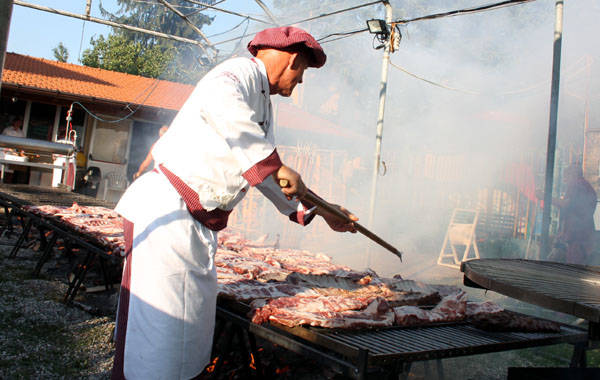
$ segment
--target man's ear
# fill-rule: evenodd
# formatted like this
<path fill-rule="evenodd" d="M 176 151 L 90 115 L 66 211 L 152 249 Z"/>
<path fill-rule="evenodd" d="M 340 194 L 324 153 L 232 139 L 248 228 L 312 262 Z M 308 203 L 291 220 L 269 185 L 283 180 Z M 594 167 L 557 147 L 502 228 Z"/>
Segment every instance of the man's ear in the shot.
<path fill-rule="evenodd" d="M 290 53 L 289 67 L 293 69 L 298 69 L 302 60 L 302 58 L 301 54 L 297 52 L 292 52 L 294 53 Z"/>

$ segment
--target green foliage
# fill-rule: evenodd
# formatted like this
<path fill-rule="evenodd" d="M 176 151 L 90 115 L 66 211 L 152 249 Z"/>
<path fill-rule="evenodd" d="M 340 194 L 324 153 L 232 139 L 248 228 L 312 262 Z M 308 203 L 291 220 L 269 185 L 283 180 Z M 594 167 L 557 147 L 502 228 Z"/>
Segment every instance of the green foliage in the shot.
<path fill-rule="evenodd" d="M 55 57 L 57 61 L 62 62 L 67 62 L 67 61 L 69 57 L 68 49 L 64 46 L 62 42 L 58 42 L 60 43 L 56 47 L 52 49 L 54 56 Z"/>
<path fill-rule="evenodd" d="M 84 65 L 149 77 L 194 84 L 204 73 L 210 69 L 209 65 L 201 65 L 212 52 L 193 45 L 138 32 L 129 31 L 121 28 L 114 28 L 108 37 L 100 36 L 91 40 L 92 48 L 83 52 L 81 61 Z M 115 22 L 191 39 L 202 40 L 197 32 L 180 17 L 162 4 L 155 2 L 142 2 L 131 0 L 118 0 L 119 8 L 114 15 L 99 5 L 103 16 Z M 202 7 L 183 0 L 169 0 L 169 2 L 185 15 L 198 28 L 211 23 L 213 19 L 201 13 Z"/>
<path fill-rule="evenodd" d="M 112 34 L 105 39 L 103 35 L 91 41 L 92 49 L 85 50 L 82 55 L 82 64 L 87 66 L 155 78 L 161 76 L 164 80 L 166 75 L 161 75 L 164 73 L 176 52 L 175 48 L 163 48 L 159 46 L 155 46 L 148 48 L 143 48 L 141 43 L 129 40 L 125 36 Z"/>

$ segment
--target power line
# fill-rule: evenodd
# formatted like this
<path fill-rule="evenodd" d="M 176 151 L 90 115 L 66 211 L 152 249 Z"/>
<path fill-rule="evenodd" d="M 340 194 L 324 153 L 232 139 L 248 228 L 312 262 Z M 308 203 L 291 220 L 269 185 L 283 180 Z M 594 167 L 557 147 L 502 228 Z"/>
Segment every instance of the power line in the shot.
<path fill-rule="evenodd" d="M 468 90 L 463 90 L 456 88 L 447 86 L 427 79 L 410 72 L 402 67 L 398 65 L 397 65 L 390 61 L 390 65 L 395 68 L 407 74 L 408 75 L 425 82 L 435 86 L 450 90 L 466 93 L 474 95 L 478 95 L 481 93 L 477 92 Z"/>
<path fill-rule="evenodd" d="M 321 45 L 332 42 L 347 38 L 352 37 L 354 34 L 350 35 L 346 35 L 324 41 L 320 42 Z"/>
<path fill-rule="evenodd" d="M 348 8 L 343 9 L 328 13 L 326 13 L 316 16 L 285 24 L 289 26 L 310 21 L 317 19 L 326 17 L 346 12 L 360 8 L 377 4 L 383 2 L 380 0 L 362 4 Z M 360 33 L 369 30 L 366 28 L 350 32 L 333 33 L 325 36 L 317 40 L 319 42 L 327 38 L 334 36 L 345 36 L 338 38 L 325 42 L 331 42 L 343 38 L 349 37 L 350 35 Z M 260 30 L 247 34 L 245 33 L 241 36 L 218 42 L 214 43 L 214 45 L 222 44 L 244 38 L 248 36 L 253 35 L 260 31 Z M 191 1 L 193 0 L 186 0 Z"/>
<path fill-rule="evenodd" d="M 294 22 L 290 23 L 290 25 L 298 24 L 330 16 L 338 14 L 357 9 L 364 7 L 369 6 L 380 3 L 382 3 L 382 0 L 379 0 L 371 2 L 339 10 L 333 12 L 320 14 L 320 15 L 304 19 Z"/>
<path fill-rule="evenodd" d="M 266 5 L 260 0 L 255 0 L 256 3 L 262 8 L 265 13 L 271 20 L 275 25 L 280 25 L 276 18 L 275 17 Z"/>
<path fill-rule="evenodd" d="M 475 7 L 456 10 L 440 13 L 423 16 L 418 17 L 410 19 L 402 19 L 392 22 L 395 24 L 406 24 L 411 22 L 418 21 L 434 19 L 446 17 L 477 13 L 485 11 L 493 10 L 504 7 L 522 4 L 525 3 L 534 1 L 536 0 L 508 0 L 500 2 L 486 5 Z"/>
<path fill-rule="evenodd" d="M 486 93 L 481 91 L 467 90 L 448 86 L 425 78 L 413 73 L 402 67 L 390 61 L 390 65 L 395 68 L 414 78 L 438 87 L 453 91 L 465 93 L 471 95 L 486 95 Z M 487 93 L 487 95 L 498 95 L 502 96 L 509 95 L 515 95 L 525 93 L 538 88 L 549 83 L 551 80 L 545 80 L 519 89 L 506 91 L 494 94 L 492 93 Z M 573 67 L 583 60 L 583 58 L 581 58 L 574 63 L 573 63 L 569 69 L 563 70 L 565 73 L 564 77 L 568 79 L 579 75 L 583 71 L 587 69 L 587 65 L 581 68 Z"/>
<path fill-rule="evenodd" d="M 349 37 L 349 36 L 368 31 L 368 28 L 364 28 L 362 29 L 346 32 L 344 32 L 332 33 L 318 39 L 317 38 L 318 43 L 330 37 L 335 36 L 342 36 Z M 329 42 L 331 41 L 327 41 L 325 42 Z"/>
<path fill-rule="evenodd" d="M 157 2 L 163 4 L 166 8 L 170 10 L 185 21 L 188 25 L 191 28 L 203 38 L 206 42 L 206 43 L 211 49 L 216 50 L 212 44 L 201 30 L 201 29 L 194 24 L 190 19 L 178 10 L 171 4 L 166 0 L 157 0 Z M 202 45 L 199 46 L 204 50 L 204 52 L 208 55 L 207 49 Z"/>
<path fill-rule="evenodd" d="M 236 29 L 241 26 L 244 22 L 249 21 L 249 19 L 248 18 L 244 18 L 240 23 L 233 27 L 225 31 L 210 35 L 206 37 L 211 38 L 228 33 Z M 244 31 L 244 35 L 246 32 L 247 31 Z"/>
<path fill-rule="evenodd" d="M 230 58 L 233 57 L 233 56 L 239 48 L 242 40 L 240 39 L 229 55 L 225 60 Z M 246 34 L 250 22 L 247 18 L 245 21 L 247 21 L 246 27 L 244 31 L 244 34 Z"/>
<path fill-rule="evenodd" d="M 122 28 L 128 30 L 147 34 L 159 37 L 196 45 L 202 47 L 203 43 L 199 41 L 168 34 L 145 29 L 98 18 L 73 13 L 35 4 L 31 4 L 20 0 L 13 0 L 13 4 L 47 12 L 69 17 L 75 18 L 102 24 L 117 28 Z"/>
<path fill-rule="evenodd" d="M 247 15 L 236 12 L 231 11 L 209 5 L 205 3 L 195 0 L 185 0 L 188 2 L 206 7 L 206 8 L 211 9 L 225 13 L 233 15 L 240 17 L 247 18 L 254 21 L 260 22 L 266 24 L 271 24 L 270 22 Z"/>
<path fill-rule="evenodd" d="M 392 22 L 392 24 L 407 24 L 411 22 L 434 19 L 445 17 L 455 16 L 476 13 L 490 10 L 494 10 L 499 8 L 521 4 L 536 1 L 534 0 L 507 0 L 502 2 L 475 7 L 456 10 L 440 13 L 417 17 L 410 19 L 403 19 Z M 322 43 L 332 42 L 347 37 L 351 35 L 363 32 L 369 30 L 366 28 L 350 32 L 333 33 L 320 38 L 316 41 L 321 41 L 333 36 L 344 36 L 342 37 L 326 41 Z M 313 17 L 295 22 L 298 23 L 308 21 L 359 8 L 365 6 L 372 5 L 382 2 L 380 1 L 373 1 L 375 2 L 368 3 L 334 12 Z"/>

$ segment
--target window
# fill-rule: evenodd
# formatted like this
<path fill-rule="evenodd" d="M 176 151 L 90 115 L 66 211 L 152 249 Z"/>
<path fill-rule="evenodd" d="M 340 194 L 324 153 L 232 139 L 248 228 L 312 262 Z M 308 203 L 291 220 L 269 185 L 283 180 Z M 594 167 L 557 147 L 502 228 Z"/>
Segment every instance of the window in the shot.
<path fill-rule="evenodd" d="M 0 132 L 16 117 L 24 118 L 27 101 L 20 100 L 15 97 L 5 97 L 1 99 L 0 108 Z"/>
<path fill-rule="evenodd" d="M 93 145 L 91 150 L 92 160 L 102 161 L 119 164 L 124 164 L 126 160 L 127 149 L 129 133 L 129 122 L 124 122 L 121 124 L 114 124 L 98 121 L 94 132 L 93 141 Z"/>
<path fill-rule="evenodd" d="M 51 141 L 52 139 L 52 135 L 56 114 L 56 106 L 52 105 L 32 102 L 27 132 L 27 137 L 35 139 Z"/>

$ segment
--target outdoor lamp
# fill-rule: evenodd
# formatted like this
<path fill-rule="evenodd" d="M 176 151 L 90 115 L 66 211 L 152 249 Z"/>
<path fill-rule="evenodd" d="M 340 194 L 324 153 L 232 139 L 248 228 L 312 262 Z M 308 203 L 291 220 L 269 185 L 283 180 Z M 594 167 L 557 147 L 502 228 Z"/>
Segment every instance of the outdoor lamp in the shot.
<path fill-rule="evenodd" d="M 373 34 L 386 35 L 389 33 L 387 25 L 385 21 L 380 19 L 370 19 L 372 20 L 367 20 L 367 25 L 370 33 Z"/>

